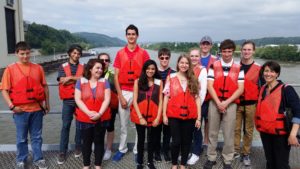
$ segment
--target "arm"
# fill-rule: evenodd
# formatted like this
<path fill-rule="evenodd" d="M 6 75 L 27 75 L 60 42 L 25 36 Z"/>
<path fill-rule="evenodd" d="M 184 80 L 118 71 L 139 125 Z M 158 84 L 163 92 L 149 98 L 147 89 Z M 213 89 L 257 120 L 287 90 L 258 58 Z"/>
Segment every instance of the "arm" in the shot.
<path fill-rule="evenodd" d="M 168 125 L 167 108 L 167 107 L 169 99 L 169 93 L 164 93 L 163 107 L 163 121 L 165 125 Z M 165 89 L 164 87 L 164 92 L 165 92 L 167 88 L 170 88 L 170 80 L 169 75 L 166 80 Z"/>
<path fill-rule="evenodd" d="M 199 76 L 198 79 L 200 85 L 200 89 L 199 93 L 201 104 L 202 105 L 205 99 L 207 91 L 207 73 L 206 68 L 203 68 L 201 71 Z"/>
<path fill-rule="evenodd" d="M 46 114 L 50 112 L 50 108 L 49 97 L 49 89 L 47 83 L 45 86 L 44 84 L 45 98 L 45 112 Z"/>
<path fill-rule="evenodd" d="M 212 80 L 208 80 L 207 87 L 208 91 L 212 98 L 215 103 L 216 104 L 219 111 L 220 112 L 225 112 L 225 108 L 221 107 L 218 106 L 222 103 L 221 102 L 219 99 L 213 86 L 214 81 Z"/>
<path fill-rule="evenodd" d="M 108 108 L 110 103 L 111 97 L 111 92 L 110 88 L 106 88 L 104 92 L 104 99 L 100 108 L 99 112 L 92 118 L 91 119 L 95 121 L 99 119 L 105 112 Z"/>
<path fill-rule="evenodd" d="M 138 96 L 138 79 L 136 79 L 134 83 L 134 87 L 133 98 L 133 106 L 136 112 L 138 117 L 139 117 L 140 123 L 140 125 L 147 125 L 147 122 L 142 115 L 138 106 L 137 100 Z"/>
<path fill-rule="evenodd" d="M 80 109 L 91 118 L 95 116 L 95 112 L 90 111 L 87 107 L 83 102 L 81 99 L 81 91 L 79 89 L 75 88 L 75 100 L 76 104 L 78 107 Z"/>
<path fill-rule="evenodd" d="M 120 102 L 123 109 L 126 109 L 127 107 L 127 102 L 123 95 L 122 94 L 121 88 L 118 80 L 119 73 L 119 69 L 117 68 L 115 68 L 114 82 L 115 86 L 118 96 Z"/>
<path fill-rule="evenodd" d="M 67 85 L 76 83 L 77 80 L 81 78 L 79 77 L 73 76 L 70 76 L 66 77 L 60 77 L 59 79 L 59 83 L 62 83 L 63 85 Z"/>
<path fill-rule="evenodd" d="M 156 127 L 159 123 L 160 119 L 162 116 L 162 108 L 163 96 L 162 92 L 163 88 L 163 82 L 161 81 L 160 85 L 159 98 L 158 113 L 156 119 L 154 120 L 153 127 Z"/>
<path fill-rule="evenodd" d="M 238 98 L 243 92 L 244 90 L 244 82 L 239 82 L 238 84 L 238 88 L 233 94 L 233 95 L 221 103 L 221 105 L 225 107 L 225 110 L 228 106 L 228 105 Z"/>
<path fill-rule="evenodd" d="M 197 114 L 198 116 L 195 123 L 195 127 L 199 130 L 201 126 L 201 107 L 200 100 L 201 102 L 199 95 L 196 99 L 197 110 Z"/>
<path fill-rule="evenodd" d="M 12 102 L 9 95 L 9 91 L 8 90 L 4 90 L 3 88 L 2 93 L 2 95 L 4 99 L 8 105 L 9 106 L 14 104 Z M 19 106 L 15 106 L 12 111 L 16 113 L 22 112 L 23 111 Z"/>

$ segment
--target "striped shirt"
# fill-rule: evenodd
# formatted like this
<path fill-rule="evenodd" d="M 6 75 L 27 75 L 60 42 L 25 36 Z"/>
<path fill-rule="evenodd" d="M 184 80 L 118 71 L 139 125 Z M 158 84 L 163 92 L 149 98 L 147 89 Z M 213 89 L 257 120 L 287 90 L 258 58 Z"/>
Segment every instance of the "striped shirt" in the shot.
<path fill-rule="evenodd" d="M 224 62 L 223 59 L 219 59 L 221 60 L 221 64 L 223 69 L 223 74 L 224 76 L 228 76 L 228 74 L 233 63 L 234 63 L 233 58 L 231 62 L 227 63 Z M 207 80 L 214 81 L 214 72 L 213 65 L 211 65 L 208 72 L 207 79 Z M 244 83 L 244 71 L 242 67 L 241 67 L 238 77 L 238 83 Z M 237 63 L 235 64 L 239 64 L 241 63 Z"/>

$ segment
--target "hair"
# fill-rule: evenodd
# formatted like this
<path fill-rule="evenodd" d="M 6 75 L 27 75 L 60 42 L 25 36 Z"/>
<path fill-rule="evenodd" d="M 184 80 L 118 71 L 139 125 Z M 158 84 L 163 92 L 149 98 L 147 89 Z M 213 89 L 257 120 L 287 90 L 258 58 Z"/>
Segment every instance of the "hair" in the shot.
<path fill-rule="evenodd" d="M 199 84 L 198 80 L 195 76 L 193 70 L 190 57 L 186 54 L 182 54 L 178 57 L 177 64 L 177 72 L 179 72 L 179 67 L 178 65 L 181 59 L 186 58 L 188 60 L 189 68 L 185 74 L 188 81 L 188 85 L 187 86 L 190 91 L 190 93 L 194 95 L 198 95 L 199 91 Z"/>
<path fill-rule="evenodd" d="M 196 47 L 192 48 L 189 49 L 189 56 L 191 52 L 191 51 L 196 50 L 198 50 L 199 51 L 199 55 L 200 57 L 200 50 L 201 52 L 200 48 Z"/>
<path fill-rule="evenodd" d="M 220 46 L 220 50 L 231 49 L 233 49 L 234 52 L 236 48 L 235 42 L 230 39 L 225 39 L 225 40 L 221 42 Z"/>
<path fill-rule="evenodd" d="M 76 44 L 72 44 L 69 48 L 67 52 L 70 57 L 70 54 L 75 50 L 77 50 L 80 54 L 81 56 L 82 54 L 82 47 L 80 45 Z"/>
<path fill-rule="evenodd" d="M 100 59 L 100 56 L 104 55 L 108 56 L 108 59 L 111 60 L 110 55 L 107 53 L 103 52 L 99 54 L 98 54 L 97 58 Z"/>
<path fill-rule="evenodd" d="M 139 33 L 138 29 L 135 25 L 131 24 L 126 28 L 125 34 L 127 35 L 127 31 L 130 29 L 131 30 L 135 30 L 136 34 L 139 35 Z"/>
<path fill-rule="evenodd" d="M 16 54 L 17 52 L 18 54 L 19 50 L 30 50 L 31 48 L 29 44 L 24 41 L 21 41 L 17 43 L 15 47 Z"/>
<path fill-rule="evenodd" d="M 102 65 L 102 69 L 104 72 L 104 67 L 105 67 L 104 63 L 102 63 L 99 59 L 95 58 L 91 58 L 93 59 L 89 59 L 89 60 L 85 66 L 84 71 L 84 75 L 83 75 L 86 79 L 90 79 L 91 78 L 91 74 L 90 69 L 92 69 L 95 65 L 96 63 L 100 63 Z"/>
<path fill-rule="evenodd" d="M 153 60 L 147 60 L 144 64 L 142 68 L 142 69 L 139 79 L 138 83 L 139 89 L 140 90 L 144 91 L 148 91 L 149 90 L 148 79 L 146 72 L 147 68 L 151 65 L 154 65 L 155 68 L 155 72 L 153 78 L 160 79 L 161 79 L 156 62 Z"/>
<path fill-rule="evenodd" d="M 254 42 L 250 40 L 246 40 L 242 45 L 242 49 L 245 45 L 250 44 L 251 44 L 253 48 L 254 51 L 256 47 Z"/>
<path fill-rule="evenodd" d="M 279 77 L 281 69 L 280 65 L 276 62 L 274 61 L 268 61 L 264 63 L 260 71 L 260 75 L 263 75 L 263 73 L 266 67 L 269 67 L 270 69 L 278 74 L 278 78 Z"/>
<path fill-rule="evenodd" d="M 158 53 L 158 57 L 159 57 L 163 55 L 167 55 L 167 56 L 171 57 L 171 53 L 169 49 L 167 48 L 163 48 L 159 49 Z"/>

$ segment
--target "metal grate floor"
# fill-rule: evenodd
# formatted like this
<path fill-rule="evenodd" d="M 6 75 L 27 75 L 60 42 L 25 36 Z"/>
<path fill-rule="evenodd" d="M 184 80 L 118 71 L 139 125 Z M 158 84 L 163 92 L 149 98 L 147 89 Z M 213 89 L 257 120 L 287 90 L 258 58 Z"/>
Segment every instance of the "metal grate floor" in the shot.
<path fill-rule="evenodd" d="M 62 165 L 57 165 L 57 159 L 58 151 L 44 151 L 44 157 L 50 169 L 78 169 L 82 168 L 82 158 L 75 158 L 73 152 L 70 152 L 67 157 L 67 161 Z M 232 164 L 233 169 L 265 169 L 265 160 L 264 153 L 262 147 L 252 147 L 252 153 L 250 157 L 252 161 L 252 167 L 247 167 L 243 166 L 239 159 L 235 159 Z M 101 168 L 108 169 L 132 169 L 136 168 L 134 161 L 133 152 L 128 152 L 123 158 L 120 162 L 114 162 L 110 160 L 108 161 L 104 161 Z M 0 152 L 0 169 L 15 169 L 15 162 L 16 152 Z M 292 148 L 290 155 L 290 164 L 293 169 L 300 169 L 300 148 Z M 189 166 L 189 169 L 202 169 L 203 166 L 206 160 L 206 149 L 204 149 L 199 161 L 193 166 Z M 161 162 L 155 162 L 155 166 L 159 169 L 167 169 L 171 168 L 171 163 L 163 161 Z M 223 167 L 222 159 L 220 150 L 218 150 L 217 164 L 215 165 L 213 169 L 222 169 Z M 30 162 L 29 162 L 27 166 L 28 169 L 32 169 L 34 168 Z M 144 163 L 146 163 L 147 152 L 145 154 Z M 28 161 L 31 161 L 30 156 Z M 93 162 L 93 156 L 92 159 Z"/>

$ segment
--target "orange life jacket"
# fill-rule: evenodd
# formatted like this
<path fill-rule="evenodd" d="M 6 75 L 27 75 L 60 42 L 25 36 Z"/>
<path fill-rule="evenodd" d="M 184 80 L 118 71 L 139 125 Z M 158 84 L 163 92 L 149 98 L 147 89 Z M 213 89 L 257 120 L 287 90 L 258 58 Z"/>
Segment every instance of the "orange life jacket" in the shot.
<path fill-rule="evenodd" d="M 210 67 L 214 62 L 218 60 L 218 58 L 216 56 L 212 55 L 210 55 L 210 58 L 206 68 L 207 72 L 208 72 Z M 205 101 L 207 101 L 211 99 L 208 92 L 207 93 L 205 99 Z M 201 61 L 200 62 L 201 64 Z"/>
<path fill-rule="evenodd" d="M 111 95 L 110 108 L 114 109 L 118 109 L 119 101 L 118 96 L 116 91 L 111 90 Z M 111 74 L 107 72 L 108 73 L 106 73 L 104 78 L 108 80 L 110 75 L 113 75 Z"/>
<path fill-rule="evenodd" d="M 257 107 L 255 115 L 255 124 L 258 131 L 266 133 L 279 135 L 283 135 L 287 134 L 284 123 L 285 119 L 285 117 L 284 112 L 279 112 L 280 105 L 282 97 L 282 87 L 284 87 L 284 85 L 282 84 L 279 86 L 271 93 L 262 100 L 262 95 L 266 88 L 266 85 L 262 86 L 259 96 L 258 101 Z"/>
<path fill-rule="evenodd" d="M 147 126 L 152 126 L 152 122 L 156 119 L 158 114 L 158 110 L 160 91 L 160 86 L 161 80 L 157 79 L 154 79 L 154 85 L 151 87 L 150 88 L 148 92 L 150 92 L 149 96 L 148 96 L 146 91 L 139 90 L 138 92 L 138 96 L 137 101 L 139 109 L 143 117 L 147 122 Z M 140 120 L 135 109 L 133 108 L 132 108 L 130 116 L 133 123 L 140 124 Z M 160 117 L 160 122 L 162 122 L 162 117 Z"/>
<path fill-rule="evenodd" d="M 11 88 L 9 92 L 9 95 L 11 100 L 15 106 L 31 103 L 38 102 L 45 100 L 45 92 L 44 88 L 41 83 L 39 78 L 40 72 L 41 74 L 39 65 L 31 63 L 29 63 L 29 75 L 27 76 L 24 74 L 16 62 L 15 64 L 12 64 L 7 67 L 10 74 L 11 82 Z"/>
<path fill-rule="evenodd" d="M 74 98 L 75 84 L 75 83 L 70 84 L 66 85 L 63 85 L 61 82 L 59 85 L 59 93 L 60 99 L 72 99 Z M 71 76 L 72 76 L 71 72 L 71 68 L 69 63 L 67 62 L 63 64 L 62 65 L 63 69 L 66 75 L 66 77 Z M 75 76 L 77 77 L 81 77 L 83 74 L 84 69 L 84 65 L 79 63 L 77 67 L 76 73 Z"/>
<path fill-rule="evenodd" d="M 240 65 L 235 63 L 233 63 L 227 76 L 224 76 L 223 72 L 223 68 L 220 60 L 218 61 L 217 61 L 213 64 L 214 74 L 214 82 L 213 86 L 217 95 L 221 101 L 225 100 L 232 96 L 234 92 L 238 89 L 238 77 L 240 70 Z M 238 103 L 239 103 L 239 99 L 237 99 L 233 102 Z M 211 97 L 212 96 L 208 95 L 208 99 L 211 99 Z"/>
<path fill-rule="evenodd" d="M 118 80 L 119 78 L 119 83 L 122 85 L 132 85 L 134 84 L 134 80 L 136 80 L 140 75 L 143 63 L 143 58 L 144 50 L 143 48 L 139 48 L 139 49 L 134 55 L 132 59 L 129 59 L 129 57 L 126 51 L 125 52 L 125 48 L 123 48 L 123 49 L 119 51 L 120 59 L 121 67 L 120 65 Z"/>
<path fill-rule="evenodd" d="M 198 79 L 199 76 L 203 67 L 200 65 L 198 65 L 194 67 L 193 70 L 195 77 Z"/>
<path fill-rule="evenodd" d="M 219 59 L 215 56 L 214 55 L 210 55 L 210 58 L 208 63 L 206 69 L 209 70 L 210 66 L 216 61 Z"/>
<path fill-rule="evenodd" d="M 198 116 L 197 112 L 197 108 L 195 96 L 193 96 L 190 92 L 188 88 L 187 88 L 185 92 L 183 90 L 180 83 L 178 77 L 177 79 L 176 73 L 172 73 L 170 76 L 170 94 L 168 103 L 167 108 L 167 116 L 173 118 L 184 119 L 182 120 L 189 119 L 196 119 Z"/>
<path fill-rule="evenodd" d="M 258 83 L 259 77 L 260 65 L 253 63 L 250 68 L 245 75 L 244 82 L 244 92 L 241 97 L 245 100 L 257 100 L 258 98 L 259 92 L 259 88 Z"/>
<path fill-rule="evenodd" d="M 99 112 L 100 109 L 104 100 L 105 92 L 104 94 L 105 88 L 105 79 L 103 78 L 99 79 L 97 83 L 96 89 L 95 96 L 93 96 L 92 90 L 90 86 L 89 80 L 85 79 L 87 78 L 82 78 L 80 79 L 81 95 L 81 99 L 88 109 L 94 111 Z M 90 123 L 96 123 L 96 121 L 92 121 L 81 109 L 77 107 L 76 110 L 76 119 L 81 122 Z M 99 120 L 99 121 L 103 121 L 110 120 L 111 116 L 110 108 L 107 108 L 107 109 L 103 114 Z"/>

